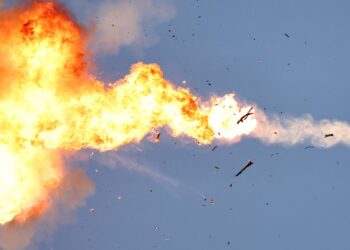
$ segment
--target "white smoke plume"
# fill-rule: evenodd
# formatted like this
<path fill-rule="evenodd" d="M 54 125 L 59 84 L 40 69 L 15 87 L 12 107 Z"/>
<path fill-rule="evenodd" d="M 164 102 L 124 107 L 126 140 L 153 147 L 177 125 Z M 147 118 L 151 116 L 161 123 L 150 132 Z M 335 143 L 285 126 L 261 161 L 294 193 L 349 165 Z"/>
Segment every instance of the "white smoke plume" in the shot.
<path fill-rule="evenodd" d="M 317 147 L 329 148 L 338 144 L 343 144 L 350 147 L 350 124 L 342 121 L 332 120 L 325 120 L 315 121 L 310 114 L 298 118 L 290 117 L 267 116 L 260 111 L 257 111 L 258 125 L 255 131 L 250 135 L 257 138 L 266 143 L 271 144 L 277 143 L 287 145 L 293 145 L 303 143 L 307 143 Z"/>

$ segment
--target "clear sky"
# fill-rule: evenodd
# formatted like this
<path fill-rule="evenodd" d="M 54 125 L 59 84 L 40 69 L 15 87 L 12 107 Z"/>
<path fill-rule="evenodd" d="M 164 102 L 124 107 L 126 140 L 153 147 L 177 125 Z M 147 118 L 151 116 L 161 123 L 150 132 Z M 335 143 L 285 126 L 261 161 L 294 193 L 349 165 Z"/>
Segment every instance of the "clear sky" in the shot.
<path fill-rule="evenodd" d="M 304 149 L 308 144 L 291 146 L 267 145 L 255 139 L 243 138 L 241 142 L 230 145 L 220 145 L 215 151 L 211 150 L 213 145 L 199 147 L 192 141 L 171 138 L 163 132 L 160 143 L 155 144 L 145 140 L 139 145 L 130 145 L 104 156 L 98 153 L 91 160 L 77 164 L 86 171 L 95 183 L 95 195 L 88 198 L 85 205 L 74 212 L 74 220 L 58 227 L 55 232 L 38 245 L 38 249 L 115 249 L 136 250 L 160 249 L 164 250 L 223 249 L 249 250 L 258 249 L 275 250 L 316 249 L 320 250 L 349 249 L 350 217 L 350 187 L 349 148 L 341 144 L 329 149 Z M 141 25 L 143 32 L 139 42 L 121 45 L 117 53 L 98 52 L 95 57 L 100 79 L 114 81 L 126 74 L 133 63 L 140 61 L 147 63 L 158 63 L 163 69 L 166 78 L 179 85 L 184 79 L 195 93 L 206 98 L 213 94 L 221 95 L 234 91 L 240 98 L 266 109 L 267 114 L 283 112 L 282 116 L 286 115 L 299 116 L 309 113 L 317 120 L 325 118 L 350 121 L 349 105 L 350 77 L 349 73 L 350 15 L 350 1 L 300 0 L 291 1 L 281 0 L 184 0 L 150 1 L 153 5 L 166 5 L 169 16 L 158 21 L 146 16 Z M 88 24 L 103 2 L 87 2 L 63 1 L 82 23 Z M 233 176 L 250 158 L 255 163 L 239 177 Z M 108 168 L 97 159 L 109 157 Z M 214 199 L 215 204 L 206 203 L 202 198 Z M 113 163 L 114 158 L 120 159 Z"/>

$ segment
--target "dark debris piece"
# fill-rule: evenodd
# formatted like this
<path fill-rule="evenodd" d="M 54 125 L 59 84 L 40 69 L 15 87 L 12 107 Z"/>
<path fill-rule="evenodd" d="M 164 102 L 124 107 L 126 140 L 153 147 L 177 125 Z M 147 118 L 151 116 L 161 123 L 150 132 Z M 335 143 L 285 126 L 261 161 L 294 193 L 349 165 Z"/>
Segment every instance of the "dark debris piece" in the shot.
<path fill-rule="evenodd" d="M 333 137 L 335 135 L 332 133 L 328 134 L 325 134 L 324 138 Z"/>
<path fill-rule="evenodd" d="M 308 146 L 303 149 L 312 149 L 316 147 L 313 146 Z"/>
<path fill-rule="evenodd" d="M 290 38 L 289 34 L 285 33 L 284 32 L 284 36 L 288 38 Z"/>
<path fill-rule="evenodd" d="M 212 149 L 212 151 L 215 151 L 218 147 L 218 145 L 215 145 Z"/>
<path fill-rule="evenodd" d="M 155 137 L 155 142 L 159 142 L 160 140 L 161 133 L 159 132 L 158 132 Z"/>
<path fill-rule="evenodd" d="M 248 167 L 254 164 L 252 160 L 249 160 L 246 164 L 235 176 L 237 177 L 243 173 Z"/>

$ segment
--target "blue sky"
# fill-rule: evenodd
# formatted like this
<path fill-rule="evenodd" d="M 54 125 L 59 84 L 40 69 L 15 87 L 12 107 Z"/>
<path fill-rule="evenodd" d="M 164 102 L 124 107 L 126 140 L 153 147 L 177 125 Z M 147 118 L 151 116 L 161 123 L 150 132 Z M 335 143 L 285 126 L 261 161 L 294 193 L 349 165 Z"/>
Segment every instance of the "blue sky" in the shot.
<path fill-rule="evenodd" d="M 38 245 L 38 249 L 157 249 L 168 250 L 191 249 L 238 249 L 242 250 L 263 249 L 338 249 L 349 249 L 350 216 L 349 211 L 350 174 L 348 148 L 342 145 L 327 149 L 316 148 L 304 150 L 308 143 L 292 146 L 269 145 L 247 138 L 236 144 L 219 146 L 213 153 L 210 146 L 199 147 L 195 144 L 171 138 L 163 132 L 160 143 L 154 144 L 146 140 L 137 146 L 142 152 L 130 145 L 110 154 L 133 162 L 138 168 L 133 170 L 118 162 L 108 167 L 96 159 L 107 157 L 100 155 L 90 161 L 79 163 L 95 183 L 96 193 L 87 200 L 86 205 L 75 211 L 74 220 L 62 226 Z M 218 0 L 168 0 L 151 3 L 172 5 L 173 17 L 156 22 L 146 18 L 142 24 L 144 29 L 157 37 L 151 44 L 137 43 L 120 47 L 118 53 L 98 53 L 95 58 L 99 71 L 98 77 L 106 81 L 114 81 L 127 73 L 134 62 L 157 63 L 162 67 L 166 78 L 179 85 L 185 80 L 196 95 L 205 96 L 234 92 L 242 99 L 256 104 L 269 114 L 282 112 L 294 116 L 300 116 L 309 112 L 316 120 L 325 118 L 349 121 L 350 115 L 347 110 L 350 86 L 348 45 L 350 41 L 349 20 L 350 1 L 336 1 Z M 63 1 L 72 10 L 80 21 L 87 23 L 87 13 L 95 13 L 100 2 L 81 3 L 79 8 L 73 1 Z M 239 177 L 233 175 L 251 158 L 255 164 Z M 214 205 L 203 202 L 203 197 L 215 199 Z M 213 84 L 208 87 L 207 79 Z"/>

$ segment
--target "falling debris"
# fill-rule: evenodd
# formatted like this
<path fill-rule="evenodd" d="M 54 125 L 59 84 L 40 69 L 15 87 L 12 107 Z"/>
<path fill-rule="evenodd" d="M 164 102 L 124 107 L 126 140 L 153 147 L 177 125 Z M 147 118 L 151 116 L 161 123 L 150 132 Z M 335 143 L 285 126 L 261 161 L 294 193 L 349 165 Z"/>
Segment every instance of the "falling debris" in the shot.
<path fill-rule="evenodd" d="M 243 173 L 249 166 L 253 165 L 253 161 L 251 160 L 249 160 L 245 166 L 235 175 L 237 177 Z"/>
<path fill-rule="evenodd" d="M 253 109 L 253 107 L 251 107 L 247 113 L 240 118 L 237 122 L 237 124 L 243 123 L 249 116 L 255 114 L 251 112 Z"/>
<path fill-rule="evenodd" d="M 213 167 L 218 170 L 220 169 L 220 167 L 216 166 Z"/>
<path fill-rule="evenodd" d="M 155 230 L 159 230 L 159 226 L 157 225 L 153 228 L 155 228 Z"/>
<path fill-rule="evenodd" d="M 313 146 L 307 146 L 303 149 L 312 149 L 316 147 Z"/>
<path fill-rule="evenodd" d="M 285 33 L 284 32 L 285 37 L 290 38 L 289 34 Z"/>
<path fill-rule="evenodd" d="M 213 205 L 215 204 L 215 200 L 216 199 L 212 198 L 209 199 L 205 197 L 204 196 L 203 201 L 208 204 Z M 202 204 L 203 207 L 206 207 L 206 204 Z"/>
<path fill-rule="evenodd" d="M 95 212 L 95 208 L 90 208 L 89 211 L 90 213 L 94 213 Z"/>
<path fill-rule="evenodd" d="M 332 133 L 329 134 L 325 134 L 324 138 L 325 136 L 325 138 L 332 137 L 335 135 Z"/>
<path fill-rule="evenodd" d="M 158 132 L 155 137 L 154 141 L 158 143 L 160 141 L 160 137 L 161 133 L 159 132 Z"/>
<path fill-rule="evenodd" d="M 215 145 L 212 149 L 212 151 L 215 151 L 218 147 L 218 145 Z"/>
<path fill-rule="evenodd" d="M 138 147 L 134 146 L 135 149 L 140 152 L 143 152 L 143 150 Z"/>

